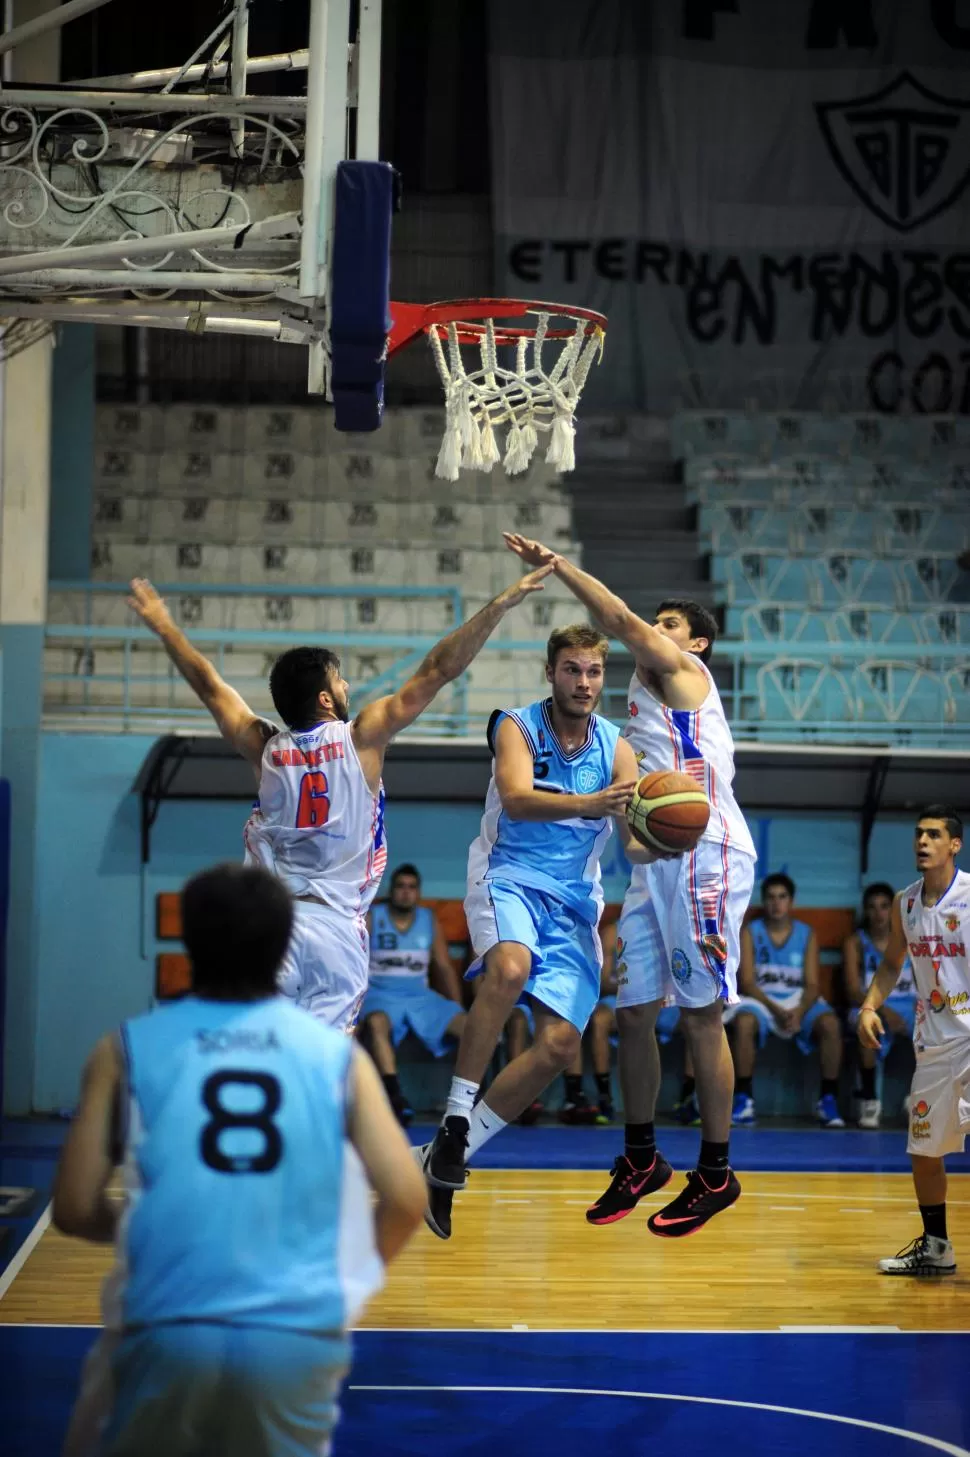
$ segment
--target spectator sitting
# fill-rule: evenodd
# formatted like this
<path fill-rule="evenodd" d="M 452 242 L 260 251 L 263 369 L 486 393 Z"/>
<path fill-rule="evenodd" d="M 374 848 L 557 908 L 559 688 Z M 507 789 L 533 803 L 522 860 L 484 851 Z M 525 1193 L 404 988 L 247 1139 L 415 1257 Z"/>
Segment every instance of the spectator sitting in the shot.
<path fill-rule="evenodd" d="M 777 873 L 765 877 L 761 888 L 763 917 L 743 927 L 739 973 L 740 1002 L 724 1010 L 724 1023 L 733 1025 L 736 1086 L 732 1118 L 734 1124 L 752 1124 L 756 1117 L 753 1095 L 753 1075 L 757 1049 L 764 1046 L 769 1033 L 794 1041 L 801 1052 L 808 1055 L 815 1040 L 820 1046 L 821 1086 L 815 1114 L 824 1128 L 844 1128 L 836 1100 L 842 1053 L 842 1031 L 834 1010 L 819 996 L 819 966 L 817 941 L 811 928 L 791 915 L 796 886 L 788 875 Z"/>
<path fill-rule="evenodd" d="M 559 1113 L 560 1120 L 567 1123 L 612 1123 L 615 1117 L 611 1085 L 611 1047 L 616 1041 L 616 1005 L 617 977 L 626 971 L 623 943 L 617 936 L 617 923 L 613 921 L 599 926 L 603 954 L 603 964 L 601 976 L 601 998 L 592 1015 L 588 1030 L 592 1063 L 597 1092 L 597 1105 L 589 1104 L 582 1090 L 583 1064 L 582 1050 L 578 1053 L 575 1063 L 564 1076 L 565 1088 L 565 1101 Z M 664 1044 L 669 1042 L 678 1023 L 679 1011 L 676 1007 L 664 1007 L 657 1018 L 656 1031 L 658 1042 Z"/>
<path fill-rule="evenodd" d="M 873 883 L 863 893 L 861 926 L 847 938 L 843 946 L 843 968 L 846 993 L 850 1008 L 847 1022 L 854 1033 L 857 1027 L 859 1008 L 881 960 L 889 938 L 894 890 L 888 883 Z M 880 1124 L 882 1107 L 876 1093 L 876 1061 L 885 1059 L 896 1037 L 913 1038 L 916 1007 L 916 992 L 911 963 L 907 956 L 893 991 L 879 1011 L 886 1033 L 878 1051 L 859 1045 L 859 1064 L 861 1091 L 859 1128 L 876 1129 Z"/>
<path fill-rule="evenodd" d="M 583 1075 L 583 1052 L 581 1047 L 572 1067 L 564 1074 L 565 1100 L 559 1112 L 560 1121 L 570 1124 L 611 1123 L 614 1119 L 611 1085 L 611 1041 L 616 1035 L 616 966 L 617 944 L 616 921 L 599 926 L 603 957 L 601 976 L 601 998 L 593 1012 L 587 1030 L 597 1094 L 597 1104 L 590 1103 L 582 1089 Z"/>
<path fill-rule="evenodd" d="M 461 984 L 441 930 L 431 909 L 419 905 L 421 881 L 416 867 L 404 863 L 393 872 L 388 901 L 375 904 L 369 916 L 370 939 L 369 986 L 362 1008 L 360 1035 L 378 1069 L 399 1122 L 406 1127 L 414 1115 L 400 1088 L 395 1050 L 410 1029 L 434 1057 L 442 1057 L 459 1037 L 465 1016 L 461 998 Z M 430 987 L 430 978 L 436 979 L 444 995 Z"/>

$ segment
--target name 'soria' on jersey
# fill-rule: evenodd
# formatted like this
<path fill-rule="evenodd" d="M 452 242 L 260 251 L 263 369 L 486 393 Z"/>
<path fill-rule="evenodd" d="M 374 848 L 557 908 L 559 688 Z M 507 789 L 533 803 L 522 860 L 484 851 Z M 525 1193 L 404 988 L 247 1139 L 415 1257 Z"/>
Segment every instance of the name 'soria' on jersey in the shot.
<path fill-rule="evenodd" d="M 351 724 L 330 720 L 304 732 L 279 731 L 268 740 L 262 755 L 259 796 L 244 832 L 247 863 L 259 864 L 280 878 L 294 896 L 312 896 L 347 917 L 362 918 L 371 905 L 388 862 L 384 820 L 385 795 L 382 782 L 376 794 L 369 788 L 354 745 Z"/>
<path fill-rule="evenodd" d="M 597 926 L 603 907 L 599 858 L 612 831 L 611 818 L 577 818 L 547 822 L 514 820 L 505 813 L 492 770 L 480 833 L 469 850 L 468 883 L 504 880 L 545 891 L 574 908 L 590 925 Z M 598 715 L 590 715 L 585 742 L 569 754 L 561 746 L 551 723 L 551 698 L 519 709 L 496 710 L 489 721 L 487 736 L 493 754 L 497 729 L 503 717 L 511 718 L 523 735 L 534 760 L 533 783 L 535 789 L 553 794 L 593 794 L 610 787 L 619 729 Z"/>
<path fill-rule="evenodd" d="M 670 709 L 644 685 L 636 673 L 630 683 L 628 708 L 629 718 L 622 732 L 635 751 L 642 774 L 665 770 L 674 770 L 690 775 L 707 794 L 712 810 L 703 838 L 755 857 L 756 853 L 750 832 L 734 797 L 733 782 L 735 772 L 733 739 L 713 676 L 699 658 L 694 658 L 708 682 L 708 695 L 696 711 Z"/>

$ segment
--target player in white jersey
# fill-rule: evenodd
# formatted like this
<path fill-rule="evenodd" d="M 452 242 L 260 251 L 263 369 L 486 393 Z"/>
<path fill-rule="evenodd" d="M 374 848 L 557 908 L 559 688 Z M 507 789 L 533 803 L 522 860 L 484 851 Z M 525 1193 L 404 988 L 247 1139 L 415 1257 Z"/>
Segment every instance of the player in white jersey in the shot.
<path fill-rule="evenodd" d="M 702 1132 L 700 1156 L 681 1195 L 647 1221 L 651 1232 L 667 1238 L 691 1234 L 741 1195 L 727 1158 L 735 1074 L 722 1022 L 723 1006 L 736 1002 L 741 923 L 751 895 L 756 855 L 750 833 L 733 795 L 733 739 L 707 662 L 717 633 L 717 623 L 705 608 L 684 598 L 662 602 L 653 625 L 646 623 L 600 582 L 539 543 L 508 533 L 505 542 L 529 566 L 549 565 L 610 637 L 618 638 L 631 652 L 636 668 L 629 688 L 629 718 L 623 733 L 637 755 L 641 773 L 673 769 L 693 776 L 711 801 L 711 817 L 703 838 L 690 854 L 635 867 L 618 928 L 625 968 L 618 978 L 619 1069 L 626 1121 L 624 1154 L 614 1162 L 612 1184 L 586 1213 L 591 1224 L 610 1224 L 630 1213 L 640 1199 L 669 1180 L 673 1171 L 657 1149 L 653 1122 L 661 1068 L 654 1029 L 665 1000 L 672 999 L 681 1009 L 681 1026 L 693 1060 Z"/>
<path fill-rule="evenodd" d="M 329 1025 L 352 1033 L 366 992 L 368 972 L 367 915 L 387 863 L 382 772 L 385 752 L 392 738 L 414 722 L 444 686 L 463 673 L 507 612 L 540 586 L 548 569 L 530 574 L 508 588 L 432 648 L 414 674 L 394 693 L 365 706 L 351 721 L 348 686 L 335 653 L 323 647 L 298 646 L 283 653 L 272 666 L 269 686 L 274 705 L 285 726 L 282 730 L 257 715 L 188 640 L 149 581 L 134 579 L 129 604 L 162 642 L 171 660 L 214 718 L 221 733 L 253 767 L 258 785 L 258 801 L 244 831 L 246 862 L 263 866 L 281 879 L 296 901 L 293 935 L 280 975 L 280 990 Z"/>
<path fill-rule="evenodd" d="M 883 1274 L 934 1278 L 953 1274 L 957 1267 L 947 1232 L 946 1213 L 947 1180 L 944 1155 L 963 1151 L 970 1120 L 970 874 L 955 868 L 963 837 L 962 819 L 949 806 L 936 804 L 921 811 L 915 830 L 916 865 L 922 877 L 895 896 L 888 944 L 859 1011 L 858 1034 L 862 1046 L 877 1050 L 886 1030 L 878 1012 L 894 990 L 908 954 L 918 995 L 914 1033 L 916 1061 L 910 1100 L 909 1153 L 924 1232 L 895 1257 L 878 1261 Z"/>

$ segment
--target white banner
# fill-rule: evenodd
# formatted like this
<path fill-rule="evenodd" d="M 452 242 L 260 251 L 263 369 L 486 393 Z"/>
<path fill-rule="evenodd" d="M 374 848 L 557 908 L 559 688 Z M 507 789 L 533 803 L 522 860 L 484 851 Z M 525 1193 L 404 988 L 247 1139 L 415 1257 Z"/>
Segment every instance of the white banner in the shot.
<path fill-rule="evenodd" d="M 584 303 L 610 315 L 606 357 L 586 389 L 592 405 L 667 411 L 682 403 L 739 404 L 755 382 L 777 385 L 778 404 L 809 407 L 847 380 L 860 387 L 853 404 L 891 410 L 908 399 L 917 410 L 970 409 L 970 0 L 927 0 L 918 6 L 880 0 L 675 0 L 648 5 L 619 0 L 490 1 L 493 164 L 499 288 L 510 295 Z"/>

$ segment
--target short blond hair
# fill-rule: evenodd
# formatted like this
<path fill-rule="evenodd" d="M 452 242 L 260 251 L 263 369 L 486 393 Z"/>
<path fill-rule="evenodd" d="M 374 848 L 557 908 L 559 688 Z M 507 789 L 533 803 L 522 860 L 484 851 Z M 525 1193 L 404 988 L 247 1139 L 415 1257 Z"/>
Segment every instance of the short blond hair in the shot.
<path fill-rule="evenodd" d="M 547 648 L 547 663 L 549 667 L 555 668 L 559 653 L 568 648 L 578 648 L 597 652 L 605 665 L 609 652 L 609 641 L 598 629 L 583 623 L 568 625 L 554 630 L 548 639 Z"/>

